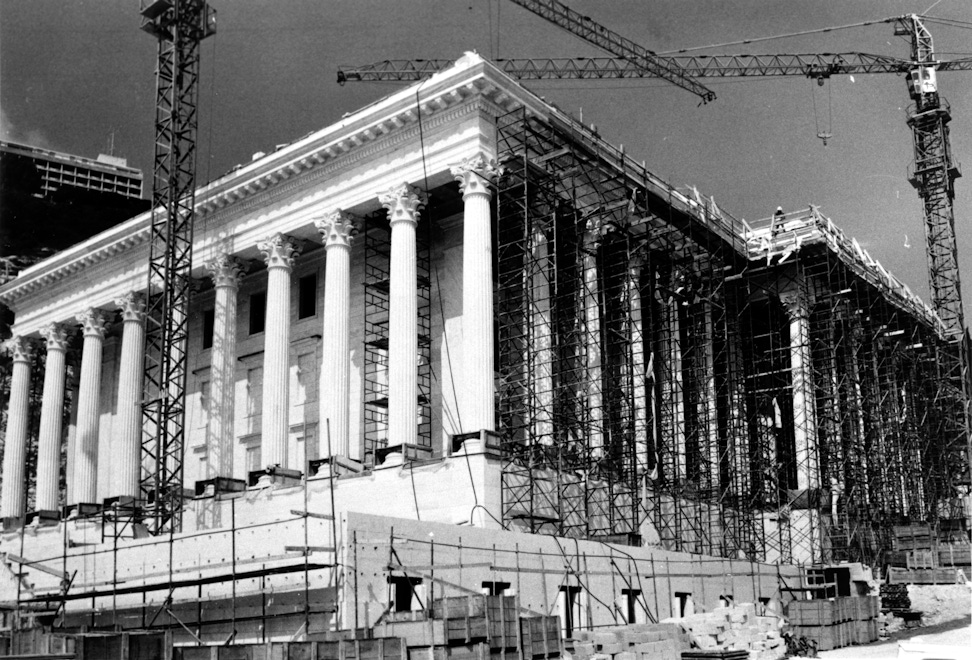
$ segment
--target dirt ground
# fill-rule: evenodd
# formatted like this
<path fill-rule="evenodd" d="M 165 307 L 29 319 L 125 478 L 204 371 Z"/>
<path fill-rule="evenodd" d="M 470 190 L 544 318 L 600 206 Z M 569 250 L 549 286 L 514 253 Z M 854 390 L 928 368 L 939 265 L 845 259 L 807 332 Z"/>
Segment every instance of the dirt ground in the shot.
<path fill-rule="evenodd" d="M 902 630 L 887 640 L 864 646 L 852 646 L 819 653 L 819 658 L 826 660 L 898 660 L 899 641 L 964 647 L 966 654 L 958 656 L 964 660 L 972 660 L 972 618 L 967 605 L 964 618 L 934 625 Z"/>

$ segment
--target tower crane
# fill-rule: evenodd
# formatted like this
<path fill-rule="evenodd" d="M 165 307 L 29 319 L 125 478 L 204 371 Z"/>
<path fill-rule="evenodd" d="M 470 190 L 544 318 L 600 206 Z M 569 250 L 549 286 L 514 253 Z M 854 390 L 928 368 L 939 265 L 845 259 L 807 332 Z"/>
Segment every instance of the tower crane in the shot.
<path fill-rule="evenodd" d="M 949 135 L 950 107 L 938 92 L 937 71 L 972 71 L 972 58 L 940 61 L 935 58 L 932 37 L 921 16 L 911 14 L 883 20 L 894 25 L 894 33 L 911 41 L 909 60 L 858 52 L 831 54 L 725 55 L 662 57 L 571 10 L 557 0 L 513 0 L 516 4 L 603 49 L 615 57 L 506 59 L 495 62 L 505 73 L 519 80 L 572 79 L 664 78 L 696 93 L 707 103 L 716 96 L 698 84 L 696 79 L 713 77 L 804 76 L 822 81 L 836 74 L 906 73 L 909 94 L 914 104 L 907 120 L 913 136 L 914 162 L 908 178 L 922 200 L 931 301 L 944 326 L 947 344 L 937 357 L 940 446 L 931 453 L 935 465 L 931 465 L 933 497 L 939 504 L 954 490 L 956 477 L 967 477 L 972 458 L 972 422 L 969 345 L 964 318 L 954 221 L 954 181 L 962 174 L 952 157 Z M 365 81 L 410 81 L 423 79 L 453 63 L 445 60 L 388 60 L 360 67 L 342 67 L 338 72 L 338 82 Z"/>
<path fill-rule="evenodd" d="M 152 534 L 179 531 L 181 526 L 186 380 L 186 356 L 195 188 L 195 152 L 200 41 L 215 33 L 215 11 L 203 0 L 140 0 L 141 28 L 158 40 L 157 80 L 151 228 L 150 233 L 144 383 L 142 409 L 142 475 L 140 487 L 145 525 Z"/>

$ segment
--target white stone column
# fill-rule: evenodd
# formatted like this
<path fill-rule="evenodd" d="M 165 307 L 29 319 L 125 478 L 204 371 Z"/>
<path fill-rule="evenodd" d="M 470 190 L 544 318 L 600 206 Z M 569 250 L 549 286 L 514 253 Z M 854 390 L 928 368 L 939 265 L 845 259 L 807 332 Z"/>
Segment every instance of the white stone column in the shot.
<path fill-rule="evenodd" d="M 145 299 L 140 293 L 131 292 L 115 301 L 121 312 L 123 322 L 115 426 L 111 441 L 112 453 L 110 459 L 113 475 L 110 496 L 123 496 L 138 497 L 140 493 L 140 479 L 142 427 L 142 405 L 145 340 Z"/>
<path fill-rule="evenodd" d="M 320 372 L 319 403 L 319 450 L 322 457 L 328 455 L 328 432 L 330 432 L 330 446 L 332 455 L 350 457 L 350 258 L 352 235 L 355 229 L 355 217 L 341 210 L 335 210 L 314 223 L 324 239 L 326 254 L 322 341 L 327 356 Z"/>
<path fill-rule="evenodd" d="M 704 420 L 698 431 L 701 446 L 700 453 L 707 465 L 707 473 L 700 478 L 704 481 L 699 487 L 709 492 L 713 500 L 718 498 L 721 481 L 721 459 L 719 451 L 718 418 L 715 354 L 715 329 L 713 313 L 713 303 L 707 298 L 698 303 L 702 306 L 703 320 L 702 345 L 695 350 L 702 350 L 703 358 L 703 382 L 698 384 L 704 393 L 697 412 L 699 419 Z"/>
<path fill-rule="evenodd" d="M 379 196 L 380 201 L 387 210 L 391 229 L 389 337 L 389 420 L 388 447 L 415 445 L 417 438 L 417 409 L 418 401 L 417 370 L 418 364 L 416 231 L 419 215 L 418 209 L 425 204 L 424 194 L 404 183 Z"/>
<path fill-rule="evenodd" d="M 68 333 L 66 328 L 58 324 L 51 324 L 42 331 L 47 347 L 38 446 L 35 510 L 58 510 L 60 450 L 62 439 L 66 370 L 66 351 L 68 343 Z"/>
<path fill-rule="evenodd" d="M 673 447 L 674 473 L 671 477 L 676 480 L 686 477 L 686 429 L 683 378 L 683 360 L 681 336 L 681 321 L 680 316 L 681 298 L 677 296 L 671 296 L 666 310 L 669 330 L 668 358 L 670 366 L 670 393 L 673 416 L 673 436 L 671 440 Z"/>
<path fill-rule="evenodd" d="M 530 371 L 531 396 L 533 407 L 532 433 L 534 442 L 551 446 L 554 442 L 553 407 L 553 367 L 554 353 L 553 349 L 552 294 L 551 279 L 554 275 L 554 259 L 548 238 L 542 227 L 534 226 L 531 230 L 528 247 L 532 262 L 525 270 L 525 283 L 528 288 L 529 339 L 533 353 L 534 363 L 524 365 L 524 369 Z"/>
<path fill-rule="evenodd" d="M 34 348 L 27 339 L 21 336 L 13 336 L 4 343 L 4 349 L 11 354 L 12 362 L 10 393 L 8 404 L 3 463 L 2 491 L 0 491 L 0 518 L 21 517 L 25 514 L 26 490 L 25 470 L 26 464 L 26 450 L 29 420 L 29 396 L 31 372 L 30 360 Z"/>
<path fill-rule="evenodd" d="M 268 282 L 266 300 L 262 429 L 261 457 L 263 465 L 286 467 L 289 435 L 289 355 L 290 333 L 290 277 L 294 260 L 299 251 L 297 243 L 291 238 L 278 233 L 261 242 L 258 246 L 263 253 L 268 267 Z"/>
<path fill-rule="evenodd" d="M 494 376 L 492 248 L 489 181 L 497 175 L 496 165 L 479 153 L 451 168 L 452 175 L 459 181 L 464 203 L 463 238 L 463 314 L 462 318 L 463 336 L 463 369 L 461 380 L 465 394 L 463 401 L 468 405 L 461 416 L 463 432 L 476 432 L 482 430 L 495 430 Z"/>
<path fill-rule="evenodd" d="M 809 334 L 809 302 L 800 288 L 780 292 L 780 299 L 786 310 L 789 319 L 791 383 L 792 389 L 794 448 L 796 462 L 797 486 L 799 490 L 819 488 L 819 473 L 817 459 L 815 406 L 813 391 Z M 791 546 L 791 561 L 800 564 L 808 564 L 820 560 L 819 529 L 819 512 L 811 505 L 805 510 L 791 510 L 789 518 Z"/>
<path fill-rule="evenodd" d="M 586 352 L 585 361 L 586 369 L 588 422 L 590 426 L 589 437 L 589 447 L 593 456 L 599 458 L 603 452 L 603 437 L 604 433 L 603 416 L 602 348 L 600 292 L 597 263 L 597 254 L 601 237 L 601 218 L 597 216 L 588 219 L 583 238 L 583 255 L 582 262 L 584 290 L 583 295 L 585 346 Z"/>
<path fill-rule="evenodd" d="M 644 260 L 642 256 L 636 255 L 630 259 L 627 282 L 627 289 L 629 312 L 631 323 L 631 357 L 634 374 L 633 387 L 634 421 L 634 434 L 637 474 L 644 474 L 647 470 L 649 426 L 648 421 L 648 399 L 646 383 L 648 379 L 645 367 L 645 361 L 647 346 L 645 340 L 641 290 L 640 285 Z"/>
<path fill-rule="evenodd" d="M 74 471 L 73 503 L 91 503 L 97 500 L 97 474 L 100 415 L 100 394 L 103 346 L 107 322 L 104 312 L 96 309 L 90 309 L 77 316 L 77 321 L 82 325 L 83 341 L 78 402 L 78 415 Z"/>
<path fill-rule="evenodd" d="M 211 355 L 211 371 L 210 392 L 211 406 L 207 442 L 209 476 L 233 477 L 233 461 L 234 439 L 237 319 L 237 297 L 240 279 L 245 269 L 242 263 L 231 256 L 223 254 L 207 264 L 215 289 L 214 322 Z"/>
<path fill-rule="evenodd" d="M 781 292 L 780 297 L 789 318 L 790 354 L 794 435 L 797 476 L 797 485 L 799 489 L 815 488 L 819 486 L 816 465 L 816 453 L 815 440 L 816 430 L 812 380 L 810 373 L 809 327 L 807 302 L 798 290 Z"/>

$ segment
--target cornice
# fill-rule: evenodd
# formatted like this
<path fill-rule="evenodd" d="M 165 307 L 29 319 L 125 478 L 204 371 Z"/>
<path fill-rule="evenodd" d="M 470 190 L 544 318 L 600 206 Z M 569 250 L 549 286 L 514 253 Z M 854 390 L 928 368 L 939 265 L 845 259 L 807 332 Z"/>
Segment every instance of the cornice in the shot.
<path fill-rule="evenodd" d="M 418 138 L 420 131 L 430 131 L 473 113 L 496 117 L 529 104 L 543 107 L 530 93 L 477 55 L 467 53 L 454 67 L 348 115 L 339 122 L 240 168 L 196 191 L 196 216 L 200 226 L 272 204 L 355 164 Z M 16 308 L 17 302 L 47 286 L 147 242 L 150 236 L 151 212 L 146 212 L 25 270 L 15 279 L 0 287 L 0 301 Z M 421 98 L 421 111 L 415 106 L 416 94 Z"/>

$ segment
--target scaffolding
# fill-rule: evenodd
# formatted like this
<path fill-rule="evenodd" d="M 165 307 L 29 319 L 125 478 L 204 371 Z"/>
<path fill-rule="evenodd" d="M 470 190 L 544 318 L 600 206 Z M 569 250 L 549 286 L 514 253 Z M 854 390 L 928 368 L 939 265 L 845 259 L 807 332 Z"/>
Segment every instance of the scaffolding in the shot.
<path fill-rule="evenodd" d="M 736 220 L 692 189 L 686 194 L 668 186 L 581 126 L 557 116 L 543 120 L 518 111 L 498 119 L 498 156 L 505 170 L 498 183 L 496 312 L 498 325 L 499 427 L 503 435 L 503 520 L 510 527 L 538 533 L 630 543 L 652 542 L 670 549 L 713 555 L 799 563 L 836 560 L 878 561 L 890 544 L 893 524 L 936 517 L 947 468 L 937 442 L 956 413 L 943 395 L 937 355 L 951 348 L 938 316 L 814 208 L 750 224 Z"/>
<path fill-rule="evenodd" d="M 743 251 L 736 220 L 721 213 L 711 200 L 694 200 L 674 190 L 576 124 L 538 120 L 518 111 L 498 120 L 499 157 L 505 171 L 498 184 L 496 306 L 499 329 L 499 412 L 505 462 L 503 474 L 504 521 L 527 531 L 638 544 L 655 533 L 667 548 L 717 554 L 736 553 L 752 545 L 754 524 L 737 506 L 748 479 L 735 479 L 731 463 L 740 461 L 734 436 L 742 427 L 741 349 L 733 339 L 727 276 Z"/>

